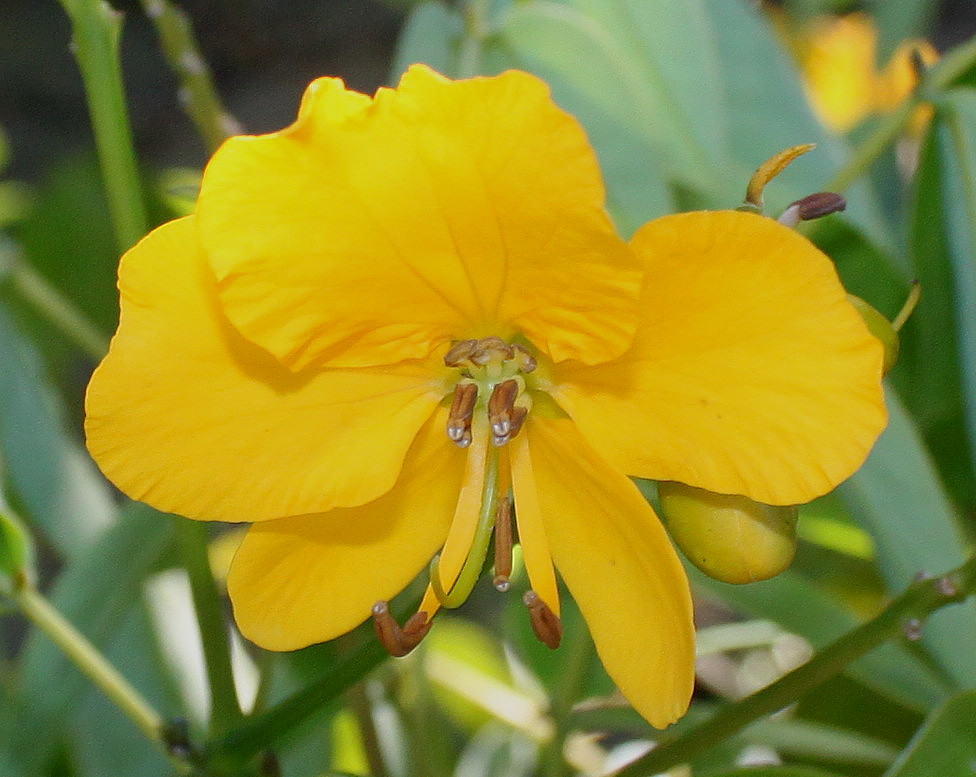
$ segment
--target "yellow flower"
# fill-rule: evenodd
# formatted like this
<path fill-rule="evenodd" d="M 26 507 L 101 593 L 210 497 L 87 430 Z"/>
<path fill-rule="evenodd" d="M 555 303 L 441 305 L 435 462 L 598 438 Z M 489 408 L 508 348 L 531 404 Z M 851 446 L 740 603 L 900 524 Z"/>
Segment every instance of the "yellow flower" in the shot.
<path fill-rule="evenodd" d="M 627 475 L 670 480 L 777 504 L 801 503 L 829 490 L 859 466 L 883 425 L 881 350 L 847 300 L 829 260 L 802 237 L 763 217 L 737 212 L 693 213 L 653 220 L 626 243 L 617 236 L 604 209 L 604 191 L 595 157 L 578 123 L 552 103 L 544 83 L 522 72 L 455 82 L 415 65 L 395 90 L 382 89 L 371 99 L 325 77 L 308 87 L 296 123 L 277 134 L 230 139 L 205 170 L 196 213 L 156 229 L 124 257 L 120 268 L 121 322 L 109 354 L 92 379 L 87 398 L 88 447 L 109 478 L 131 497 L 192 518 L 252 522 L 230 570 L 229 591 L 244 635 L 270 650 L 288 650 L 337 637 L 368 618 L 375 604 L 392 598 L 436 555 L 424 612 L 464 599 L 496 520 L 503 530 L 511 499 L 531 590 L 525 597 L 538 633 L 550 645 L 559 641 L 559 596 L 554 566 L 580 606 L 610 676 L 639 712 L 659 728 L 681 716 L 694 683 L 692 610 L 686 577 L 659 521 Z M 380 605 L 376 614 L 387 645 L 416 638 L 417 622 L 398 635 Z M 495 569 L 506 589 L 504 551 Z"/>
<path fill-rule="evenodd" d="M 851 129 L 872 114 L 890 112 L 907 97 L 917 84 L 917 75 L 911 63 L 912 52 L 916 51 L 925 65 L 932 65 L 939 57 L 929 41 L 922 39 L 903 42 L 881 70 L 876 65 L 877 31 L 871 18 L 862 12 L 843 16 L 826 16 L 814 20 L 793 40 L 795 51 L 803 73 L 811 103 L 817 113 L 828 127 L 840 132 Z M 914 131 L 919 131 L 927 116 L 926 111 L 920 111 L 913 124 Z"/>

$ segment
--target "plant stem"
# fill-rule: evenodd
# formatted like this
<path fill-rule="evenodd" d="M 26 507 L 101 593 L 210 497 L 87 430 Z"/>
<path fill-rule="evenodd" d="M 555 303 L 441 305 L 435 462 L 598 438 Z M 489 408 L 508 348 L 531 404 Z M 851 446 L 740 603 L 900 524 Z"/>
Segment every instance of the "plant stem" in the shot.
<path fill-rule="evenodd" d="M 563 754 L 563 748 L 566 736 L 575 724 L 570 715 L 572 706 L 583 694 L 582 689 L 586 681 L 593 657 L 593 643 L 586 625 L 582 618 L 576 617 L 568 626 L 564 643 L 561 648 L 562 655 L 559 666 L 559 682 L 551 700 L 550 715 L 556 727 L 552 737 L 546 744 L 543 751 L 543 765 L 545 777 L 563 777 L 571 772 Z"/>
<path fill-rule="evenodd" d="M 905 130 L 920 104 L 937 100 L 939 93 L 976 65 L 976 38 L 953 49 L 925 75 L 912 94 L 884 119 L 827 186 L 826 191 L 843 192 L 867 170 L 870 166 Z"/>
<path fill-rule="evenodd" d="M 325 677 L 298 691 L 263 714 L 249 720 L 210 746 L 205 754 L 206 763 L 218 765 L 213 772 L 218 774 L 231 773 L 234 766 L 246 761 L 267 748 L 281 736 L 290 731 L 328 703 L 342 697 L 348 688 L 362 679 L 389 655 L 376 639 L 368 639 L 362 646 L 335 664 Z"/>
<path fill-rule="evenodd" d="M 976 555 L 955 570 L 940 576 L 917 581 L 872 619 L 851 631 L 819 652 L 807 663 L 770 685 L 738 702 L 723 708 L 706 721 L 658 747 L 615 773 L 615 777 L 645 777 L 663 772 L 680 763 L 687 762 L 709 747 L 724 740 L 754 721 L 792 704 L 804 694 L 843 671 L 848 664 L 894 636 L 916 630 L 918 623 L 938 609 L 951 603 L 961 602 L 976 591 Z"/>
<path fill-rule="evenodd" d="M 85 89 L 118 249 L 123 252 L 133 245 L 147 230 L 147 222 L 126 108 L 119 57 L 119 43 L 122 15 L 103 0 L 59 0 L 72 24 L 72 49 L 80 69 Z"/>
<path fill-rule="evenodd" d="M 202 642 L 211 699 L 211 725 L 213 734 L 219 734 L 229 730 L 240 722 L 243 717 L 238 700 L 231 662 L 227 626 L 222 609 L 219 595 L 209 563 L 207 525 L 190 520 L 178 521 L 178 536 L 182 561 L 189 578 L 195 611 Z"/>
<path fill-rule="evenodd" d="M 143 9 L 155 27 L 165 55 L 180 84 L 179 98 L 188 116 L 192 120 L 209 151 L 213 152 L 228 137 L 242 132 L 240 125 L 225 109 L 214 86 L 209 67 L 199 51 L 190 22 L 185 13 L 167 0 L 140 0 Z"/>
<path fill-rule="evenodd" d="M 162 734 L 164 722 L 160 715 L 99 652 L 83 635 L 79 632 L 32 586 L 25 585 L 11 593 L 10 597 L 28 619 L 43 631 L 64 654 L 131 719 L 149 740 L 163 748 Z"/>

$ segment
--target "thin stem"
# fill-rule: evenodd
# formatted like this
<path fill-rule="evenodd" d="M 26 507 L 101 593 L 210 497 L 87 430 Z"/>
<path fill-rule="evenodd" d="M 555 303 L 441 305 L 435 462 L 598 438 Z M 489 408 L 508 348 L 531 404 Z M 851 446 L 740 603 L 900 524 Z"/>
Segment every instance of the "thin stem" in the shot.
<path fill-rule="evenodd" d="M 76 630 L 37 590 L 28 585 L 12 592 L 10 597 L 28 619 L 45 633 L 51 640 L 126 716 L 130 718 L 148 739 L 163 748 L 163 736 L 164 721 L 160 715 L 128 682 L 81 633 Z"/>
<path fill-rule="evenodd" d="M 555 733 L 546 745 L 543 757 L 546 777 L 563 777 L 571 772 L 562 752 L 565 738 L 574 725 L 570 715 L 571 709 L 576 700 L 582 696 L 582 688 L 587 678 L 593 654 L 593 642 L 583 620 L 578 617 L 568 630 L 568 637 L 561 646 L 563 656 L 560 664 L 559 681 L 556 691 L 551 700 L 550 715 L 555 725 Z"/>
<path fill-rule="evenodd" d="M 251 719 L 213 744 L 205 755 L 207 763 L 218 765 L 214 773 L 231 773 L 233 766 L 244 762 L 267 748 L 281 736 L 292 730 L 328 703 L 341 697 L 349 687 L 361 680 L 390 655 L 376 639 L 368 639 L 359 649 L 337 662 L 325 677 L 298 691 L 266 712 Z"/>
<path fill-rule="evenodd" d="M 0 279 L 7 279 L 14 290 L 42 316 L 90 357 L 97 361 L 103 358 L 108 349 L 109 341 L 79 309 L 18 254 L 18 252 L 4 241 L 0 246 Z"/>
<path fill-rule="evenodd" d="M 226 138 L 242 132 L 240 125 L 225 109 L 213 83 L 209 67 L 199 51 L 190 22 L 185 13 L 167 0 L 140 0 L 145 13 L 152 22 L 160 39 L 165 56 L 180 83 L 179 97 L 188 116 L 192 120 L 210 152 L 214 151 Z"/>
<path fill-rule="evenodd" d="M 88 101 L 95 138 L 119 252 L 127 250 L 147 231 L 147 221 L 126 108 L 119 57 L 119 38 L 123 16 L 103 0 L 59 0 L 70 19 L 72 27 L 72 49 L 80 69 Z"/>
<path fill-rule="evenodd" d="M 849 632 L 814 656 L 810 661 L 772 684 L 738 702 L 722 708 L 709 719 L 678 737 L 663 743 L 649 753 L 615 773 L 616 777 L 642 777 L 663 772 L 680 763 L 688 762 L 712 745 L 724 740 L 747 725 L 796 701 L 808 692 L 841 672 L 853 661 L 889 639 L 902 633 L 917 632 L 918 623 L 935 611 L 949 604 L 961 602 L 976 591 L 976 556 L 945 575 L 917 581 L 872 619 Z"/>
<path fill-rule="evenodd" d="M 903 134 L 919 105 L 937 99 L 938 94 L 976 64 L 976 38 L 955 48 L 925 75 L 912 94 L 884 119 L 827 186 L 825 190 L 840 192 L 845 190 L 866 171 L 883 152 Z"/>
<path fill-rule="evenodd" d="M 361 739 L 369 767 L 371 777 L 392 777 L 384 759 L 376 725 L 373 717 L 372 704 L 366 688 L 365 681 L 361 681 L 350 688 L 346 695 L 354 712 L 360 731 Z"/>
<path fill-rule="evenodd" d="M 189 577 L 196 616 L 201 637 L 211 697 L 211 720 L 213 733 L 223 733 L 239 723 L 243 717 L 237 696 L 232 667 L 226 620 L 220 602 L 220 597 L 211 571 L 207 549 L 207 525 L 189 520 L 178 521 L 178 534 L 182 561 Z"/>

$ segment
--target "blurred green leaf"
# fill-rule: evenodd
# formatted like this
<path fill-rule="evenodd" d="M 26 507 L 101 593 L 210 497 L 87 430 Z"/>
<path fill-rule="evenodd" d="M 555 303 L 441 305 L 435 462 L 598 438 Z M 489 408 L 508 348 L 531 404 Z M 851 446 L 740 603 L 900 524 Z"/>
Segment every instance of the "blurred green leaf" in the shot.
<path fill-rule="evenodd" d="M 968 540 L 913 423 L 894 392 L 888 392 L 889 422 L 867 461 L 857 473 L 838 489 L 853 516 L 862 523 L 875 540 L 877 563 L 891 593 L 902 591 L 918 573 L 939 573 L 957 566 L 967 558 Z M 945 674 L 961 688 L 976 684 L 976 650 L 959 650 L 959 645 L 976 645 L 976 602 L 968 601 L 939 612 L 926 624 L 921 642 Z"/>
<path fill-rule="evenodd" d="M 955 696 L 947 701 L 933 713 L 904 752 L 901 758 L 885 773 L 885 777 L 972 777 L 976 763 L 976 692 L 971 691 Z M 967 648 L 960 646 L 961 650 L 971 649 L 971 645 Z"/>
<path fill-rule="evenodd" d="M 783 765 L 781 766 L 761 766 L 737 768 L 729 771 L 707 772 L 702 773 L 700 777 L 846 777 L 837 773 L 801 766 L 795 766 Z"/>
<path fill-rule="evenodd" d="M 453 74 L 456 66 L 455 60 L 460 37 L 463 33 L 463 23 L 457 11 L 440 0 L 429 0 L 416 3 L 401 32 L 391 70 L 392 81 L 396 81 L 409 65 L 416 63 L 424 63 L 444 74 Z"/>
<path fill-rule="evenodd" d="M 114 521 L 116 510 L 105 482 L 77 441 L 66 432 L 63 408 L 59 397 L 49 386 L 43 366 L 36 352 L 15 327 L 0 300 L 0 417 L 0 452 L 4 457 L 11 498 L 26 520 L 39 529 L 60 553 L 70 557 L 86 549 L 99 533 Z"/>
<path fill-rule="evenodd" d="M 942 162 L 942 196 L 940 200 L 943 207 L 947 254 L 953 277 L 955 312 L 966 422 L 971 450 L 976 443 L 976 90 L 959 89 L 950 93 L 939 106 L 936 128 L 938 147 Z"/>
<path fill-rule="evenodd" d="M 900 42 L 910 38 L 921 37 L 928 33 L 928 28 L 938 9 L 938 3 L 933 0 L 875 0 L 870 5 L 878 27 L 878 39 L 877 58 L 880 63 L 887 62 Z"/>
<path fill-rule="evenodd" d="M 790 718 L 771 718 L 759 722 L 745 730 L 744 737 L 750 741 L 765 744 L 792 759 L 814 759 L 839 764 L 886 767 L 891 764 L 898 754 L 898 749 L 888 743 L 843 728 Z"/>

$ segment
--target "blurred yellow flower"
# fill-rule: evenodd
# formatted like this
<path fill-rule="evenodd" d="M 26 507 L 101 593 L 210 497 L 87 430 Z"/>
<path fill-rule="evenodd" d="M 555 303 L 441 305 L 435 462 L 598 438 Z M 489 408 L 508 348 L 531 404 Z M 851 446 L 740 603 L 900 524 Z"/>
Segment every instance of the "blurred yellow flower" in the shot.
<path fill-rule="evenodd" d="M 195 519 L 253 522 L 229 570 L 229 589 L 238 626 L 249 639 L 269 649 L 288 650 L 337 637 L 374 614 L 385 645 L 409 648 L 429 624 L 422 617 L 400 630 L 383 606 L 434 558 L 423 612 L 460 603 L 478 573 L 493 530 L 498 532 L 497 586 L 506 590 L 507 517 L 513 512 L 531 589 L 524 596 L 540 639 L 554 646 L 560 634 L 556 569 L 578 603 L 608 672 L 638 711 L 659 728 L 683 714 L 693 687 L 693 616 L 686 578 L 660 522 L 627 475 L 670 480 L 777 504 L 802 503 L 829 490 L 859 467 L 884 423 L 880 348 L 848 301 L 829 260 L 802 237 L 770 220 L 739 212 L 692 213 L 653 220 L 626 243 L 613 230 L 595 157 L 578 122 L 554 106 L 544 83 L 522 72 L 455 82 L 415 65 L 398 85 L 369 98 L 328 77 L 310 84 L 295 123 L 277 134 L 231 139 L 206 168 L 196 213 L 158 228 L 124 256 L 120 267 L 121 321 L 109 354 L 91 379 L 87 400 L 88 448 L 109 478 L 131 497 Z"/>
<path fill-rule="evenodd" d="M 917 75 L 911 61 L 913 50 L 927 66 L 937 61 L 939 55 L 928 41 L 920 39 L 903 42 L 880 71 L 877 62 L 877 31 L 870 16 L 862 12 L 842 16 L 828 16 L 817 18 L 790 39 L 802 71 L 812 106 L 827 126 L 839 132 L 849 130 L 871 115 L 892 110 L 908 96 L 917 84 Z M 913 125 L 917 131 L 926 120 L 928 114 L 923 109 Z"/>

